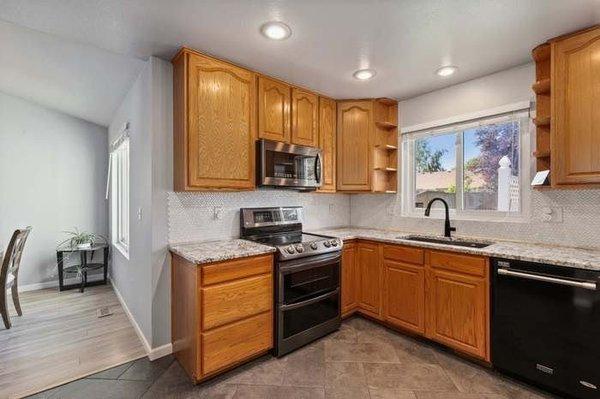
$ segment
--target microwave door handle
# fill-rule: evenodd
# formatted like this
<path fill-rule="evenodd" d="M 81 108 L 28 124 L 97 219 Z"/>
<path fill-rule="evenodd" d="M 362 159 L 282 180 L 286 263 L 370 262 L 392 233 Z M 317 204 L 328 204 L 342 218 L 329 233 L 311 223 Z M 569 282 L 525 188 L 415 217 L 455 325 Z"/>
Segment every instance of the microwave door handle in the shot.
<path fill-rule="evenodd" d="M 597 287 L 595 282 L 576 281 L 554 277 L 545 276 L 515 271 L 499 268 L 498 270 L 498 274 L 503 275 L 526 279 L 545 282 L 562 285 L 569 286 L 591 290 L 596 290 Z"/>
<path fill-rule="evenodd" d="M 315 158 L 315 179 L 317 183 L 320 183 L 321 181 L 322 169 L 323 168 L 322 161 L 320 154 L 317 154 Z"/>

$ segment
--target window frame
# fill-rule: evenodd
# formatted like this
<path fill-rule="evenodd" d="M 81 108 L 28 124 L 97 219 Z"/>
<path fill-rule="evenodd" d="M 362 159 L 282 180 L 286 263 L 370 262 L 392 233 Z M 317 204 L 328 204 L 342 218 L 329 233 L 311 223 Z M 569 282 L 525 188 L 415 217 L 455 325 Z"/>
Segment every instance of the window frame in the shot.
<path fill-rule="evenodd" d="M 130 148 L 129 137 L 126 136 L 119 139 L 111 154 L 111 200 L 112 206 L 111 241 L 113 246 L 119 250 L 119 252 L 129 260 L 130 228 L 129 212 L 130 206 Z"/>
<path fill-rule="evenodd" d="M 435 127 L 403 133 L 400 138 L 401 143 L 402 171 L 402 215 L 407 217 L 424 218 L 424 208 L 415 208 L 416 180 L 415 149 L 415 140 L 427 137 L 433 137 L 452 133 L 456 135 L 455 145 L 456 149 L 456 200 L 457 208 L 449 210 L 452 218 L 460 220 L 509 221 L 513 222 L 526 221 L 529 217 L 529 202 L 531 190 L 529 183 L 532 166 L 532 160 L 530 156 L 532 124 L 529 109 L 522 108 L 511 112 L 504 112 L 496 114 L 491 114 L 475 119 L 466 119 Z M 510 121 L 519 121 L 519 180 L 520 198 L 519 202 L 520 210 L 516 212 L 491 210 L 464 210 L 463 186 L 464 180 L 464 132 L 469 129 L 480 126 Z M 445 218 L 445 210 L 437 207 L 431 209 L 431 218 Z"/>

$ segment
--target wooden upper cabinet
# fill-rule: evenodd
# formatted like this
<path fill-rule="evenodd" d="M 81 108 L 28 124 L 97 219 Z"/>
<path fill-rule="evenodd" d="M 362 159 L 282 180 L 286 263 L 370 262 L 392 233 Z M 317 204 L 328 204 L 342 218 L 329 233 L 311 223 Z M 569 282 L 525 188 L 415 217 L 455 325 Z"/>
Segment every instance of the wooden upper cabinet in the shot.
<path fill-rule="evenodd" d="M 341 270 L 341 312 L 343 316 L 351 313 L 355 311 L 358 305 L 358 275 L 356 257 L 356 244 L 352 243 L 344 244 L 342 257 Z"/>
<path fill-rule="evenodd" d="M 552 108 L 551 147 L 552 185 L 588 184 L 600 184 L 600 26 L 587 31 L 552 42 L 552 68 L 551 91 L 553 97 Z"/>
<path fill-rule="evenodd" d="M 254 189 L 255 150 L 256 126 L 255 116 L 256 94 L 254 72 L 184 49 L 173 59 L 174 69 L 174 186 L 176 191 L 227 190 Z"/>
<path fill-rule="evenodd" d="M 319 100 L 319 146 L 322 151 L 322 162 L 323 166 L 322 177 L 322 185 L 319 191 L 324 192 L 335 192 L 336 190 L 336 102 L 331 99 L 320 97 Z"/>
<path fill-rule="evenodd" d="M 371 101 L 344 101 L 338 102 L 337 145 L 337 190 L 358 191 L 369 191 L 371 187 L 371 166 L 372 160 L 370 144 L 370 139 L 373 122 Z"/>
<path fill-rule="evenodd" d="M 290 143 L 290 115 L 291 93 L 291 87 L 286 84 L 263 76 L 259 76 L 258 81 L 258 136 L 265 139 Z"/>
<path fill-rule="evenodd" d="M 294 144 L 308 146 L 317 147 L 319 142 L 318 131 L 319 119 L 318 121 L 319 109 L 318 96 L 314 93 L 297 88 L 292 88 L 292 104 L 291 143 Z"/>
<path fill-rule="evenodd" d="M 365 242 L 359 242 L 357 249 L 357 264 L 359 276 L 359 286 L 358 290 L 359 298 L 359 307 L 366 313 L 374 317 L 379 317 L 381 309 L 381 282 L 382 278 L 381 265 L 379 253 L 379 245 Z"/>

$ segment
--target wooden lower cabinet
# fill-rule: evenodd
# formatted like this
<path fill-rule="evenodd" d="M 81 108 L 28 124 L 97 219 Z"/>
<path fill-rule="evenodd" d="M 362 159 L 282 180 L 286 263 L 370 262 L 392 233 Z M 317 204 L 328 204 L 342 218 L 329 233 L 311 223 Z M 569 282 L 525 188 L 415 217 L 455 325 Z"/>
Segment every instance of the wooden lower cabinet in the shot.
<path fill-rule="evenodd" d="M 357 250 L 358 286 L 358 304 L 360 310 L 370 316 L 377 318 L 381 317 L 382 278 L 382 273 L 380 251 L 380 246 L 374 243 L 358 241 Z"/>
<path fill-rule="evenodd" d="M 407 330 L 420 334 L 425 334 L 425 273 L 423 265 L 413 265 L 390 260 L 384 260 L 384 279 L 385 283 L 384 306 L 384 316 L 385 320 L 394 325 Z"/>
<path fill-rule="evenodd" d="M 348 316 L 356 311 L 358 307 L 358 273 L 356 265 L 356 254 L 357 250 L 354 241 L 349 243 L 345 243 L 343 248 L 341 268 L 341 309 L 342 317 Z"/>
<path fill-rule="evenodd" d="M 259 354 L 272 347 L 273 338 L 272 329 L 273 324 L 272 313 L 268 311 L 258 315 L 238 321 L 229 325 L 202 333 L 202 369 L 203 375 L 209 375 L 227 368 L 255 355 Z"/>
<path fill-rule="evenodd" d="M 447 271 L 431 270 L 428 273 L 428 295 L 427 302 L 428 318 L 426 336 L 436 341 L 477 357 L 486 358 L 487 346 L 487 334 L 486 283 L 480 278 Z"/>
<path fill-rule="evenodd" d="M 490 362 L 489 337 L 490 316 L 489 305 L 489 261 L 483 257 L 445 251 L 437 251 L 398 245 L 382 244 L 366 241 L 359 241 L 345 246 L 342 262 L 342 313 L 349 314 L 356 310 L 360 313 L 407 332 L 426 337 L 470 356 Z M 348 263 L 355 267 L 357 275 L 351 275 Z"/>
<path fill-rule="evenodd" d="M 174 355 L 194 382 L 198 382 L 210 377 L 269 351 L 273 345 L 273 255 L 263 255 L 203 265 L 196 265 L 173 253 L 171 298 L 172 314 L 172 342 Z"/>

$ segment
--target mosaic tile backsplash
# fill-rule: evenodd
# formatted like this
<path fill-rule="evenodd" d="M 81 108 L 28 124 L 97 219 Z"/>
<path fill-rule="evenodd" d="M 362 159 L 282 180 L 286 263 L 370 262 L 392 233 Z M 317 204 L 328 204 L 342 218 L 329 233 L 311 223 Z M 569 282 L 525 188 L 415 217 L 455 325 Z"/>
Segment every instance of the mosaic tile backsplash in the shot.
<path fill-rule="evenodd" d="M 350 225 L 350 196 L 345 194 L 329 194 L 305 193 L 289 190 L 279 190 L 261 189 L 256 191 L 219 193 L 220 192 L 188 193 L 172 192 L 168 193 L 169 219 L 169 243 L 176 243 L 234 238 L 239 237 L 239 208 L 246 207 L 289 206 L 303 206 L 305 211 L 304 218 L 304 230 L 313 230 Z M 220 218 L 215 217 L 215 213 L 220 214 Z"/>
<path fill-rule="evenodd" d="M 332 227 L 347 226 L 386 229 L 441 235 L 443 222 L 437 219 L 401 217 L 400 195 L 359 195 L 303 193 L 293 191 L 260 189 L 256 191 L 223 193 L 214 192 L 200 193 L 169 193 L 169 243 L 176 243 L 234 238 L 239 237 L 239 209 L 243 207 L 282 206 L 297 205 L 305 208 L 305 230 L 314 230 Z M 502 239 L 588 248 L 600 249 L 600 190 L 557 190 L 541 192 L 535 191 L 531 194 L 530 217 L 517 222 L 488 222 L 468 220 L 454 220 L 453 225 L 457 227 L 457 234 L 474 237 Z M 544 208 L 551 208 L 555 213 L 553 221 L 544 221 Z M 220 214 L 220 218 L 215 218 L 215 210 Z"/>
<path fill-rule="evenodd" d="M 537 191 L 533 190 L 531 197 L 530 217 L 518 222 L 488 222 L 468 220 L 454 220 L 452 225 L 457 227 L 457 235 L 486 238 L 492 238 L 587 248 L 600 249 L 600 190 L 565 190 Z M 356 227 L 381 228 L 432 234 L 442 234 L 444 222 L 438 219 L 406 217 L 401 216 L 400 195 L 353 195 L 351 199 L 351 226 Z M 544 221 L 547 207 L 553 211 L 554 217 L 553 221 Z"/>

